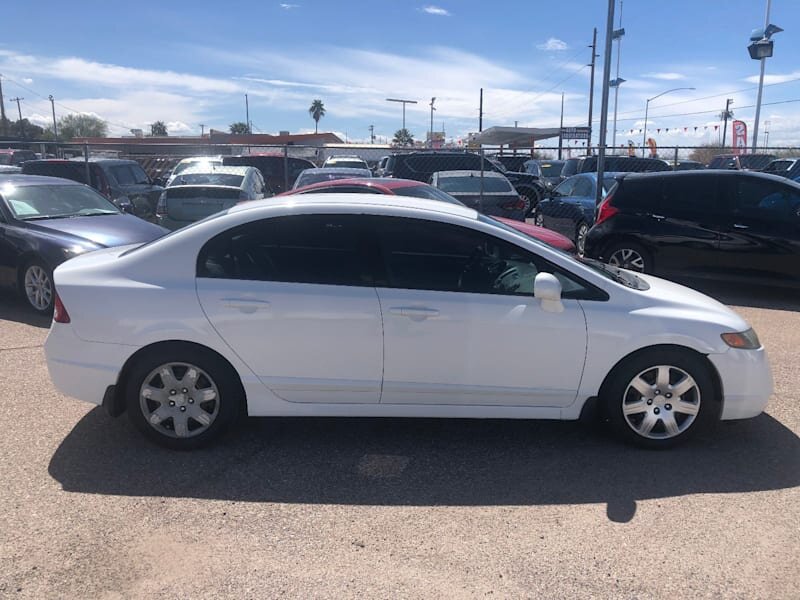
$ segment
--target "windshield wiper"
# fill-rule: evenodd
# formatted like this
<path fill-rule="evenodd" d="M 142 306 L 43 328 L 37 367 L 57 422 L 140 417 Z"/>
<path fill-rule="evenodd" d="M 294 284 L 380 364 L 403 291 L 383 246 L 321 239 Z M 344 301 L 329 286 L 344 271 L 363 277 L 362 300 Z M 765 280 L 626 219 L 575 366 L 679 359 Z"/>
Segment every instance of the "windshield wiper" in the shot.
<path fill-rule="evenodd" d="M 70 218 L 72 215 L 37 215 L 39 216 L 25 217 L 20 219 L 26 221 L 52 219 Z"/>

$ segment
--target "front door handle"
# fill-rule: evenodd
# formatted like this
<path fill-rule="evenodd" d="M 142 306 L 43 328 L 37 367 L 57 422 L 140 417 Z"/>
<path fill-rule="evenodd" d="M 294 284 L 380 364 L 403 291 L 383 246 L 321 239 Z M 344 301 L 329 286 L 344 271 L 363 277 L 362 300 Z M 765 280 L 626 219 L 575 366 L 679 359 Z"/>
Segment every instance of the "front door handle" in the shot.
<path fill-rule="evenodd" d="M 415 321 L 420 321 L 432 317 L 438 316 L 440 310 L 422 307 L 392 307 L 388 311 L 394 315 L 407 317 Z"/>
<path fill-rule="evenodd" d="M 263 300 L 243 298 L 223 298 L 222 301 L 223 306 L 239 310 L 245 313 L 253 313 L 260 310 L 267 310 L 270 306 L 270 302 Z"/>
<path fill-rule="evenodd" d="M 652 218 L 653 218 L 658 221 L 662 221 L 665 220 L 666 217 L 662 215 L 655 214 L 651 214 Z"/>
<path fill-rule="evenodd" d="M 733 227 L 736 229 L 745 230 L 749 229 L 749 226 L 743 224 L 735 223 L 734 222 Z"/>

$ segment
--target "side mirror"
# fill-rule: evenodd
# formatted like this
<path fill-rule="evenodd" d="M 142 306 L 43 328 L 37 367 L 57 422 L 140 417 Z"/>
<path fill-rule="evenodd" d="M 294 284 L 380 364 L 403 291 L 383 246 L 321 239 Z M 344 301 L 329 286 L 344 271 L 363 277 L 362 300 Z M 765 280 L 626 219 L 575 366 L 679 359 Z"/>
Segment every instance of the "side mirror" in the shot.
<path fill-rule="evenodd" d="M 536 275 L 534 282 L 534 297 L 540 301 L 543 311 L 559 313 L 563 312 L 564 308 L 561 300 L 562 290 L 561 284 L 555 276 L 549 273 L 541 272 Z"/>

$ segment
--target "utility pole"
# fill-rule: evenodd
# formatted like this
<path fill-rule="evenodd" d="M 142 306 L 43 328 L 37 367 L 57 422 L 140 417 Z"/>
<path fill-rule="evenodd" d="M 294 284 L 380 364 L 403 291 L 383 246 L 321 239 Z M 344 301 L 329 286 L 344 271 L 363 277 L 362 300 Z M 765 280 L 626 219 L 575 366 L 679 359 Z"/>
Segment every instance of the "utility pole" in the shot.
<path fill-rule="evenodd" d="M 0 75 L 0 129 L 2 129 L 2 133 L 5 134 L 7 133 L 7 121 L 5 112 L 3 95 L 2 88 L 2 75 Z"/>
<path fill-rule="evenodd" d="M 248 95 L 246 92 L 245 96 L 246 108 L 246 119 L 247 129 L 248 135 L 252 133 L 250 120 L 249 115 L 249 102 Z"/>
<path fill-rule="evenodd" d="M 726 99 L 726 106 L 725 110 L 723 114 L 724 126 L 723 124 L 722 143 L 721 145 L 724 149 L 726 141 L 726 136 L 728 119 L 733 115 L 730 110 L 730 106 L 733 102 L 733 99 Z"/>
<path fill-rule="evenodd" d="M 479 112 L 479 132 L 482 132 L 483 112 L 483 88 L 480 88 Z"/>
<path fill-rule="evenodd" d="M 561 99 L 561 110 L 560 123 L 559 136 L 558 159 L 561 160 L 562 158 L 562 136 L 563 128 L 564 106 L 564 92 L 562 92 Z"/>
<path fill-rule="evenodd" d="M 374 125 L 370 125 L 368 128 L 370 132 L 370 143 L 373 144 L 374 144 L 375 140 L 374 129 Z"/>
<path fill-rule="evenodd" d="M 21 133 L 21 137 L 24 138 L 25 136 L 24 125 L 22 121 L 21 108 L 20 103 L 24 98 L 17 97 L 9 99 L 12 102 L 16 102 L 18 107 L 19 120 L 19 124 Z"/>
<path fill-rule="evenodd" d="M 435 110 L 434 105 L 436 97 L 432 97 L 430 104 L 430 130 L 429 147 L 433 149 L 433 114 Z"/>
<path fill-rule="evenodd" d="M 589 107 L 588 118 L 588 125 L 587 154 L 588 152 L 588 147 L 591 147 L 592 122 L 593 112 L 593 104 L 594 88 L 595 74 L 596 58 L 600 55 L 596 54 L 597 36 L 597 28 L 593 28 L 593 41 L 590 47 L 592 49 L 591 62 L 589 66 L 591 67 L 590 82 Z"/>
<path fill-rule="evenodd" d="M 596 196 L 595 197 L 596 205 L 599 205 L 602 199 L 603 184 L 602 186 L 605 165 L 608 111 L 609 89 L 609 79 L 607 75 L 610 70 L 611 64 L 612 46 L 613 28 L 615 4 L 616 0 L 608 0 L 608 13 L 606 27 L 604 58 L 604 66 L 603 71 L 604 75 L 601 98 L 601 110 L 600 129 L 598 143 L 597 174 Z"/>
<path fill-rule="evenodd" d="M 621 40 L 624 35 L 625 31 L 622 27 L 622 16 L 623 0 L 620 0 L 619 29 L 614 30 L 612 38 L 617 41 L 617 49 L 616 72 L 615 78 L 611 84 L 614 88 L 614 112 L 612 132 L 612 147 L 616 153 L 617 114 L 619 87 L 625 80 L 619 77 L 621 50 Z"/>
<path fill-rule="evenodd" d="M 49 99 L 51 103 L 52 116 L 53 120 L 54 136 L 55 141 L 58 142 L 58 136 L 57 125 L 54 106 L 54 99 L 53 95 L 49 95 Z"/>

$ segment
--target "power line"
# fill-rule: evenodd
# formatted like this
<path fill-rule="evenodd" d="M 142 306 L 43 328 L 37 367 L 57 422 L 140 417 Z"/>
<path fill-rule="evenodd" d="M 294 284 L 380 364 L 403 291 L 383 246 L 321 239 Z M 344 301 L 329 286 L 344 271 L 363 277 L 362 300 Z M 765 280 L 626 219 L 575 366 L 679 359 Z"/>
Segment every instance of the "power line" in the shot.
<path fill-rule="evenodd" d="M 662 115 L 653 115 L 649 118 L 667 118 L 696 115 L 714 113 L 718 113 L 719 109 L 708 110 L 682 113 L 677 113 Z M 800 98 L 796 99 L 793 99 L 781 101 L 777 101 L 768 103 L 762 103 L 762 106 L 778 105 L 783 104 L 800 102 Z M 739 106 L 737 110 L 753 108 L 757 105 L 753 104 L 751 105 Z M 634 118 L 621 119 L 617 119 L 621 121 L 635 121 L 639 119 L 639 117 L 632 117 Z"/>

